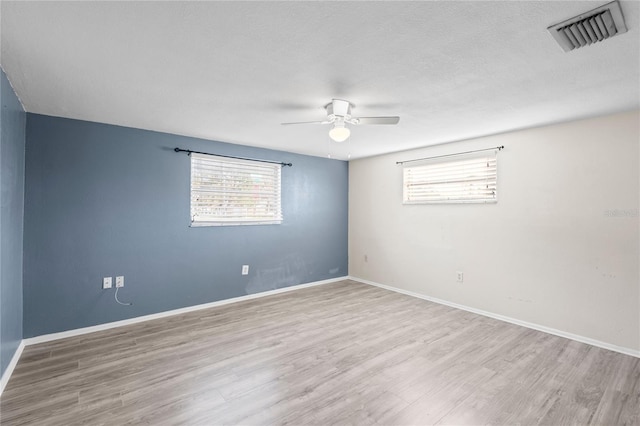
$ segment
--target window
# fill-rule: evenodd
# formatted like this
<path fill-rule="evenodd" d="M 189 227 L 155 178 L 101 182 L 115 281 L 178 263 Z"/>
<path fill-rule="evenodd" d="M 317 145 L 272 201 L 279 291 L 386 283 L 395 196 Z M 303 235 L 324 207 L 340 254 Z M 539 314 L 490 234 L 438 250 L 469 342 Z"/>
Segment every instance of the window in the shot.
<path fill-rule="evenodd" d="M 281 201 L 281 165 L 248 160 L 241 160 L 191 153 L 191 226 L 247 225 L 260 224 L 277 224 L 282 222 Z"/>
<path fill-rule="evenodd" d="M 440 159 L 434 160 L 414 166 L 406 166 L 403 170 L 403 204 L 443 203 L 486 203 L 497 202 L 497 155 L 495 151 L 488 154 L 474 155 L 445 160 Z"/>

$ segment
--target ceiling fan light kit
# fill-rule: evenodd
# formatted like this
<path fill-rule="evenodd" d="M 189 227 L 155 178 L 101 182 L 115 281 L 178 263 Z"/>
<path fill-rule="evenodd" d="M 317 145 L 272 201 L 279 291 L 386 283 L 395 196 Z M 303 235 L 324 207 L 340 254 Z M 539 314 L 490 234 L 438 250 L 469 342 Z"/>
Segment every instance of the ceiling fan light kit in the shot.
<path fill-rule="evenodd" d="M 329 104 L 325 105 L 327 116 L 326 120 L 322 121 L 281 123 L 284 125 L 307 124 L 333 124 L 329 132 L 329 137 L 336 142 L 343 142 L 349 138 L 351 132 L 347 125 L 368 125 L 373 124 L 394 125 L 399 122 L 399 116 L 376 117 L 352 117 L 351 110 L 354 105 L 348 101 L 339 99 L 333 99 Z"/>
<path fill-rule="evenodd" d="M 349 138 L 351 131 L 346 127 L 345 127 L 344 123 L 340 123 L 336 122 L 333 127 L 329 132 L 329 136 L 333 141 L 338 142 L 343 142 Z"/>

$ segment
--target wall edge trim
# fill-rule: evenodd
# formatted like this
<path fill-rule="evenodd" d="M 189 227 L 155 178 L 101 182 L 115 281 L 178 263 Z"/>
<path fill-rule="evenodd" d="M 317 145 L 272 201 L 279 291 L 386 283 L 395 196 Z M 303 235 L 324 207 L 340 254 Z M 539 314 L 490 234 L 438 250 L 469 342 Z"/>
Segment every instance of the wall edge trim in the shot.
<path fill-rule="evenodd" d="M 129 325 L 186 313 L 240 302 L 269 296 L 321 285 L 347 280 L 347 276 L 340 277 L 285 287 L 253 294 L 181 308 L 142 316 L 75 329 L 59 332 L 41 335 L 23 339 L 24 346 L 27 346 L 72 337 Z"/>
<path fill-rule="evenodd" d="M 1 396 L 12 375 L 15 368 L 24 349 L 25 345 L 25 341 L 21 340 L 10 362 L 1 377 L 0 382 L 0 394 Z"/>
<path fill-rule="evenodd" d="M 576 341 L 582 343 L 635 357 L 640 359 L 640 350 L 636 350 L 611 344 L 594 339 L 545 326 L 482 310 L 421 294 L 357 277 L 348 275 L 348 279 L 365 284 L 396 292 L 402 294 L 436 303 L 477 314 L 498 320 L 535 330 Z"/>

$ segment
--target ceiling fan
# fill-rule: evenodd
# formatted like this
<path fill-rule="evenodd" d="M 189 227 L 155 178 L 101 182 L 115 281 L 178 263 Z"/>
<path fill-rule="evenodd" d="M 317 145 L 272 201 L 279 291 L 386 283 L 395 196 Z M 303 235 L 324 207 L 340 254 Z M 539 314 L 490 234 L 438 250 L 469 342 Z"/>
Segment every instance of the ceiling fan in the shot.
<path fill-rule="evenodd" d="M 396 116 L 376 117 L 355 117 L 351 115 L 351 109 L 355 106 L 348 101 L 339 99 L 333 99 L 330 103 L 324 106 L 328 117 L 323 121 L 298 122 L 280 123 L 284 125 L 311 124 L 329 124 L 333 125 L 329 133 L 330 138 L 337 142 L 344 142 L 350 135 L 350 129 L 345 125 L 396 125 L 399 121 L 400 117 Z"/>

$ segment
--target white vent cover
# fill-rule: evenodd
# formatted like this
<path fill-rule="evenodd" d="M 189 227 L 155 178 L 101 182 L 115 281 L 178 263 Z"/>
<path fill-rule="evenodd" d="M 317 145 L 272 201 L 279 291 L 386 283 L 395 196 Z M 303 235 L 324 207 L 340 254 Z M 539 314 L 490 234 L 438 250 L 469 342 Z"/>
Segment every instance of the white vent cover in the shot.
<path fill-rule="evenodd" d="M 627 32 L 627 30 L 619 3 L 617 0 L 604 5 L 585 13 L 549 27 L 548 30 L 563 49 L 566 52 L 609 38 L 621 33 Z"/>

